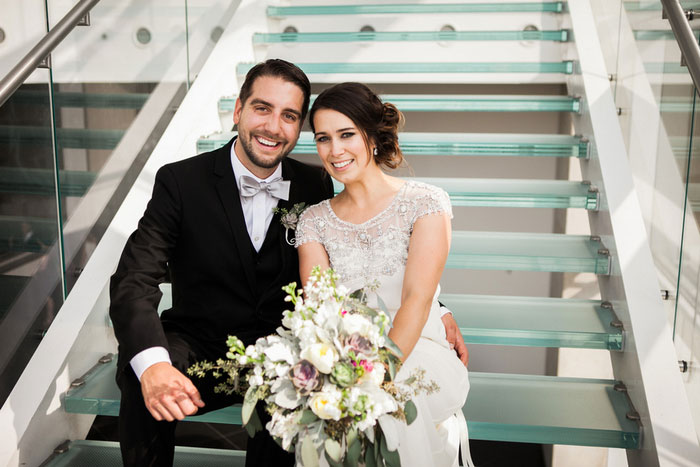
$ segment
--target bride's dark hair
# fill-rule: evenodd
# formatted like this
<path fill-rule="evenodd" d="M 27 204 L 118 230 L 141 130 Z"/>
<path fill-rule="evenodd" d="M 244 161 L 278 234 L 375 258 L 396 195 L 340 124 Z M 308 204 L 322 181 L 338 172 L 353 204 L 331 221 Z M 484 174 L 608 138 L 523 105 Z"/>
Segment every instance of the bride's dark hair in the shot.
<path fill-rule="evenodd" d="M 393 169 L 399 167 L 404 160 L 398 141 L 398 132 L 404 121 L 403 114 L 391 103 L 382 103 L 378 96 L 364 84 L 353 82 L 347 82 L 338 84 L 321 92 L 314 102 L 309 113 L 309 121 L 311 128 L 315 134 L 314 116 L 316 111 L 323 109 L 328 109 L 337 111 L 348 117 L 357 127 L 361 132 L 368 150 L 378 165 Z M 377 150 L 375 155 L 369 146 L 375 146 Z"/>

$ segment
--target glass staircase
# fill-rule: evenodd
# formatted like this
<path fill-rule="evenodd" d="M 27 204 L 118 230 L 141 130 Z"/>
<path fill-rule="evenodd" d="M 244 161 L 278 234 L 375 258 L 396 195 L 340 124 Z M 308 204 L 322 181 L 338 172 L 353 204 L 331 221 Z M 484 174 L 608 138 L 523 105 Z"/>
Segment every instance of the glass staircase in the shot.
<path fill-rule="evenodd" d="M 461 130 L 419 131 L 420 123 L 400 134 L 400 144 L 418 179 L 442 187 L 449 193 L 455 210 L 454 229 L 441 300 L 452 310 L 467 343 L 485 345 L 484 355 L 493 344 L 515 350 L 570 349 L 609 351 L 613 360 L 628 358 L 632 332 L 618 312 L 627 310 L 624 297 L 607 297 L 602 286 L 596 298 L 563 298 L 551 279 L 560 273 L 584 273 L 604 284 L 619 279 L 620 267 L 615 245 L 622 240 L 595 230 L 600 220 L 610 217 L 605 186 L 583 179 L 569 179 L 565 174 L 571 165 L 597 166 L 597 155 L 586 97 L 566 87 L 580 73 L 565 2 L 409 3 L 286 6 L 251 1 L 244 4 L 266 13 L 247 37 L 251 53 L 234 56 L 238 83 L 255 62 L 274 56 L 293 61 L 309 74 L 315 95 L 330 83 L 354 78 L 381 89 L 383 97 L 406 112 L 407 122 L 458 122 Z M 562 377 L 555 374 L 515 374 L 471 370 L 471 389 L 464 411 L 471 439 L 625 449 L 642 456 L 656 447 L 649 447 L 636 402 L 645 396 L 626 386 L 627 378 Z M 62 409 L 77 416 L 118 415 L 119 392 L 114 382 L 115 356 L 110 353 L 75 381 L 62 399 Z M 117 444 L 76 439 L 58 448 L 45 466 L 120 465 Z M 0 193 L 51 194 L 54 174 L 49 168 L 21 169 L 3 166 L 0 170 Z M 207 119 L 227 122 L 195 140 L 190 149 L 199 153 L 219 148 L 236 134 L 228 130 L 236 96 L 222 90 Z M 66 148 L 115 148 L 122 130 L 62 129 L 59 133 Z M 243 465 L 244 452 L 178 447 L 175 465 Z M 118 97 L 108 93 L 92 97 L 57 92 L 54 101 L 86 106 L 143 106 L 144 93 Z M 443 52 L 446 47 L 463 47 L 462 41 L 472 48 L 497 44 L 504 52 L 485 61 L 478 52 L 453 51 L 451 61 L 433 61 L 433 56 L 414 53 L 416 42 Z M 63 189 L 79 197 L 89 189 L 96 175 L 90 171 L 60 171 Z M 187 419 L 192 422 L 240 424 L 240 407 L 236 406 Z M 46 141 L 31 127 L 13 126 L 0 127 L 0 144 L 9 140 Z M 502 294 L 479 294 L 468 281 L 479 276 L 498 279 L 514 273 L 503 285 Z M 576 212 L 591 216 L 590 234 L 570 233 L 561 228 L 561 220 Z M 311 133 L 305 128 L 292 155 L 300 160 L 315 163 L 315 147 Z M 556 126 L 544 124 L 529 133 L 509 133 L 509 121 L 554 117 Z M 515 13 L 525 15 L 535 28 L 486 28 Z M 543 51 L 541 61 L 520 61 L 519 50 L 544 43 L 556 48 Z M 124 237 L 133 229 L 151 190 L 140 185 L 140 211 L 129 215 L 131 229 L 113 225 Z M 530 296 L 512 292 L 508 286 L 521 278 L 530 283 L 541 281 Z M 485 213 L 487 207 L 499 226 L 510 220 L 508 231 L 497 231 L 472 213 Z M 519 88 L 534 81 L 549 86 L 550 94 L 517 93 Z M 208 61 L 193 88 L 209 86 L 207 73 L 218 65 Z M 92 313 L 104 321 L 107 301 L 105 288 Z M 388 43 L 404 52 L 386 61 L 379 48 Z M 488 132 L 470 132 L 471 126 L 480 120 L 493 122 Z M 419 30 L 421 24 L 450 24 L 452 31 Z M 349 30 L 348 24 L 375 24 L 376 31 Z M 311 62 L 306 48 L 312 46 L 324 51 Z M 545 215 L 546 224 L 521 220 L 531 215 Z M 118 250 L 100 255 L 116 266 Z M 356 53 L 339 55 L 334 52 L 339 43 Z M 661 63 L 656 71 L 675 71 L 675 63 Z M 33 231 L 42 232 L 41 220 L 28 219 Z M 165 285 L 162 309 L 170 305 L 169 287 Z M 507 170 L 524 174 L 518 178 L 501 178 Z M 19 96 L 29 101 L 43 98 L 28 92 Z M 430 94 L 418 91 L 416 85 L 430 84 Z M 672 113 L 688 111 L 669 101 Z M 13 245 L 10 236 L 0 237 L 0 245 Z M 492 20 L 477 23 L 471 15 Z M 550 50 L 559 51 L 553 61 Z"/>

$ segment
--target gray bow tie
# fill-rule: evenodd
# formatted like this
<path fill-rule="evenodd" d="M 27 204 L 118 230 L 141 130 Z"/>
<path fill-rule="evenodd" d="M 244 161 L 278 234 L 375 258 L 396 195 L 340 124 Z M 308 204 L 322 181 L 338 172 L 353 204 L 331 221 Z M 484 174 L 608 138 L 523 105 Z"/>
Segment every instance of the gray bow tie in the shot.
<path fill-rule="evenodd" d="M 274 197 L 285 201 L 289 199 L 290 181 L 281 180 L 281 178 L 268 182 L 259 182 L 253 178 L 245 175 L 242 175 L 240 179 L 240 192 L 243 197 L 252 197 L 261 191 L 265 191 Z"/>

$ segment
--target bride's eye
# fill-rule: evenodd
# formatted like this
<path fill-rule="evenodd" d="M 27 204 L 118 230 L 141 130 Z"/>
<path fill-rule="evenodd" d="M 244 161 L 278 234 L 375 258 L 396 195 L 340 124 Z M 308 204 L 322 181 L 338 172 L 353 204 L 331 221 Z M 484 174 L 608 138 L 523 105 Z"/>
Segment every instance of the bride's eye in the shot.
<path fill-rule="evenodd" d="M 349 138 L 353 136 L 354 136 L 355 133 L 351 132 L 345 132 L 341 134 L 341 138 Z"/>
<path fill-rule="evenodd" d="M 321 135 L 316 137 L 315 140 L 316 143 L 322 143 L 328 141 L 328 137 L 326 136 Z"/>

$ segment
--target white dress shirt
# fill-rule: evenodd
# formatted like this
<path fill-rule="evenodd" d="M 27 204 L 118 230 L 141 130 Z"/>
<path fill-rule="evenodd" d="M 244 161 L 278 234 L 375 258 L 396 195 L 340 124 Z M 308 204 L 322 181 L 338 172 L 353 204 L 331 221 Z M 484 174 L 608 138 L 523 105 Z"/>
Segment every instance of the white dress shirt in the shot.
<path fill-rule="evenodd" d="M 239 195 L 248 234 L 256 251 L 259 251 L 263 243 L 274 214 L 273 211 L 279 200 L 270 195 L 267 191 L 262 190 L 252 197 L 244 197 Z M 171 363 L 168 351 L 164 347 L 156 346 L 144 350 L 135 355 L 130 362 L 131 366 L 139 380 L 146 369 L 156 363 L 165 362 Z M 239 160 L 234 150 L 237 140 L 232 147 L 230 156 L 233 171 L 236 177 L 237 186 L 240 194 L 241 176 L 245 175 L 251 177 L 259 182 L 266 181 L 271 181 L 282 178 L 282 169 L 280 163 L 272 175 L 265 179 L 261 179 L 250 172 Z"/>

